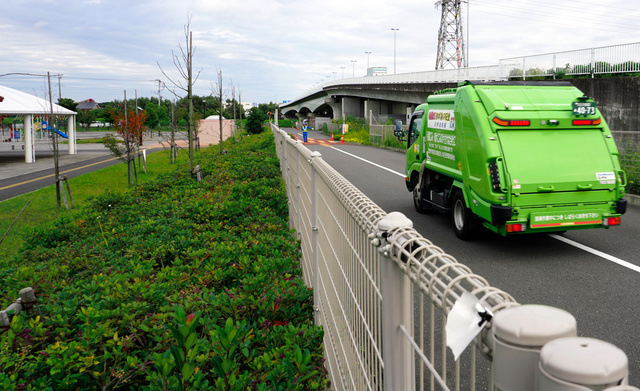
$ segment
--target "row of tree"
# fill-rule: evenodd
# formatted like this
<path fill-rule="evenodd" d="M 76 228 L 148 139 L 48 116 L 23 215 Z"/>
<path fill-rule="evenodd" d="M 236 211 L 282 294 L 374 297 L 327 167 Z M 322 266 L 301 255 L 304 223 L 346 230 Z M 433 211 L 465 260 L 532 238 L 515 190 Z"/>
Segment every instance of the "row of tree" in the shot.
<path fill-rule="evenodd" d="M 127 107 L 132 108 L 137 107 L 139 111 L 144 111 L 146 115 L 145 126 L 150 129 L 155 129 L 161 126 L 169 126 L 171 122 L 171 106 L 175 104 L 174 110 L 177 124 L 186 127 L 188 119 L 188 99 L 184 97 L 174 102 L 164 99 L 159 102 L 157 97 L 141 97 L 127 100 Z M 124 100 L 116 100 L 100 103 L 100 109 L 92 110 L 77 110 L 78 103 L 68 98 L 62 98 L 58 100 L 58 105 L 77 112 L 77 121 L 83 127 L 88 128 L 91 123 L 98 122 L 105 124 L 114 124 L 117 116 L 123 112 Z M 201 96 L 193 95 L 194 115 L 197 120 L 220 114 L 220 98 L 213 96 Z M 222 109 L 222 117 L 229 119 L 233 118 L 240 119 L 245 119 L 247 114 L 240 103 L 234 99 L 226 99 Z M 277 108 L 277 103 L 260 104 L 256 107 L 265 117 L 269 112 L 273 113 Z"/>

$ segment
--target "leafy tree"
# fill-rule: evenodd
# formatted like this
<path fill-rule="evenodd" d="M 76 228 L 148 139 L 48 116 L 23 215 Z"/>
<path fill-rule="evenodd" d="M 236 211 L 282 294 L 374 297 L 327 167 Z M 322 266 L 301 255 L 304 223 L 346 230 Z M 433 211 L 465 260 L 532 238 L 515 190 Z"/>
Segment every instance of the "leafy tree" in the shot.
<path fill-rule="evenodd" d="M 94 122 L 97 118 L 97 113 L 93 110 L 78 110 L 77 119 L 78 122 L 86 128 L 84 129 L 88 129 L 92 122 Z"/>
<path fill-rule="evenodd" d="M 262 113 L 266 115 L 268 112 L 275 113 L 275 112 L 278 108 L 278 104 L 271 102 L 267 103 L 262 103 L 258 105 L 258 107 Z"/>
<path fill-rule="evenodd" d="M 121 141 L 111 134 L 106 135 L 103 139 L 103 144 L 110 150 L 111 154 L 115 156 L 125 163 L 127 163 L 128 169 L 128 185 L 137 184 L 137 174 L 135 164 L 135 158 L 139 151 L 138 144 L 145 129 L 144 125 L 147 115 L 147 111 L 141 111 L 137 114 L 133 111 L 129 110 L 127 114 L 122 111 L 113 110 L 111 114 L 112 119 L 117 128 L 117 134 L 122 141 Z"/>
<path fill-rule="evenodd" d="M 241 104 L 235 99 L 227 99 L 225 103 L 225 107 L 224 114 L 226 118 L 230 118 L 230 119 L 234 118 L 234 102 L 235 104 L 235 118 L 237 119 L 241 119 L 245 117 L 244 114 L 244 110 Z"/>
<path fill-rule="evenodd" d="M 67 98 L 59 98 L 57 104 L 72 111 L 77 111 L 77 105 L 78 105 L 73 99 Z"/>
<path fill-rule="evenodd" d="M 157 104 L 149 101 L 144 107 L 147 114 L 145 125 L 150 128 L 155 128 L 159 125 L 160 121 L 158 113 L 160 108 Z"/>
<path fill-rule="evenodd" d="M 263 130 L 263 124 L 266 118 L 260 109 L 256 107 L 252 107 L 247 120 L 246 129 L 249 134 L 260 134 Z"/>

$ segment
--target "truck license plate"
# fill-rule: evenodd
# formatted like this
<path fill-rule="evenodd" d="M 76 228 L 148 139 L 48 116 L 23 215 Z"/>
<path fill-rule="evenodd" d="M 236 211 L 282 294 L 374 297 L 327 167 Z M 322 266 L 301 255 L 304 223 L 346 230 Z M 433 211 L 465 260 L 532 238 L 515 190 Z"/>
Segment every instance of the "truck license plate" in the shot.
<path fill-rule="evenodd" d="M 572 102 L 573 113 L 575 116 L 584 115 L 594 115 L 595 113 L 596 103 L 594 102 Z"/>

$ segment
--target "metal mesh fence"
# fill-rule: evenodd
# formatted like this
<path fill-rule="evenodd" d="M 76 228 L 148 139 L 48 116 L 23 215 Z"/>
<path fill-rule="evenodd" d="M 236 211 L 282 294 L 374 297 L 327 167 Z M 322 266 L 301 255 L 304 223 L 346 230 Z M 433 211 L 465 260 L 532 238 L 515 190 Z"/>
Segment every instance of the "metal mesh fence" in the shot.
<path fill-rule="evenodd" d="M 622 170 L 625 172 L 627 179 L 627 183 L 626 192 L 634 194 L 640 194 L 640 133 L 636 132 L 612 131 L 619 153 L 619 159 Z"/>
<path fill-rule="evenodd" d="M 427 389 L 432 390 L 468 389 L 488 389 L 491 385 L 489 362 L 484 358 L 491 350 L 484 336 L 478 339 L 479 350 L 474 344 L 458 362 L 447 349 L 444 328 L 447 314 L 463 292 L 469 292 L 493 312 L 518 304 L 509 295 L 490 286 L 486 281 L 409 227 L 401 226 L 380 232 L 381 221 L 390 217 L 325 162 L 317 152 L 312 152 L 273 126 L 278 154 L 289 197 L 290 222 L 302 243 L 302 265 L 306 283 L 314 289 L 314 306 L 317 312 L 316 322 L 325 328 L 325 356 L 333 387 L 337 390 Z"/>

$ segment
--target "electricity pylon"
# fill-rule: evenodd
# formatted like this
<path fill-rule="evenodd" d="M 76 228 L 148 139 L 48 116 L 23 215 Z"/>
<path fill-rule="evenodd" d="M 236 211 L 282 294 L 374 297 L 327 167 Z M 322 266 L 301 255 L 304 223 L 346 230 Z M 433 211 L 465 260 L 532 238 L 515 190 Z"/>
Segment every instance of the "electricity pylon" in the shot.
<path fill-rule="evenodd" d="M 441 22 L 438 34 L 438 44 L 436 65 L 435 69 L 445 69 L 446 67 L 459 68 L 467 66 L 466 52 L 461 11 L 461 7 L 462 0 L 440 0 L 435 3 L 436 8 L 440 7 L 442 11 L 441 16 Z"/>

